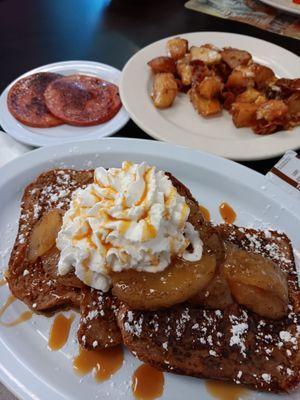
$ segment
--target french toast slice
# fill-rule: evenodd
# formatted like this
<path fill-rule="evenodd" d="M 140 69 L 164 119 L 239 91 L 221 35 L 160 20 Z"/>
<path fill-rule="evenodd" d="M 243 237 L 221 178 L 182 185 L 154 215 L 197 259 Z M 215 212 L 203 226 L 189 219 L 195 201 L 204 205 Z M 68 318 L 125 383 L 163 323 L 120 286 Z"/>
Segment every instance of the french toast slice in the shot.
<path fill-rule="evenodd" d="M 119 305 L 117 299 L 112 295 L 111 290 L 107 293 L 85 286 L 82 289 L 82 297 L 80 305 L 81 316 L 77 335 L 79 343 L 82 347 L 90 350 L 95 349 L 100 349 L 108 347 L 112 347 L 122 343 L 122 338 L 120 330 L 117 323 L 115 314 Z"/>
<path fill-rule="evenodd" d="M 276 321 L 263 318 L 234 302 L 222 310 L 207 309 L 186 303 L 171 308 L 154 311 L 144 311 L 132 310 L 125 303 L 120 306 L 117 316 L 124 343 L 133 354 L 143 361 L 161 370 L 203 378 L 231 381 L 256 389 L 273 392 L 290 391 L 300 382 L 300 317 L 299 313 L 300 295 L 297 273 L 291 243 L 286 235 L 274 232 L 241 228 L 231 225 L 220 225 L 217 230 L 225 242 L 233 244 L 245 250 L 253 251 L 271 259 L 287 274 L 289 293 L 288 316 Z"/>
<path fill-rule="evenodd" d="M 26 187 L 22 199 L 18 233 L 12 251 L 6 276 L 10 289 L 14 296 L 22 301 L 35 312 L 49 312 L 68 307 L 80 307 L 81 288 L 74 274 L 58 277 L 53 267 L 58 259 L 56 249 L 51 249 L 40 257 L 33 261 L 28 261 L 28 254 L 31 235 L 34 228 L 40 219 L 51 210 L 61 210 L 62 214 L 67 209 L 71 199 L 72 192 L 79 187 L 83 187 L 93 180 L 93 171 L 52 170 L 42 174 L 33 182 Z M 47 235 L 47 227 L 44 227 L 45 232 L 41 232 L 40 236 Z"/>

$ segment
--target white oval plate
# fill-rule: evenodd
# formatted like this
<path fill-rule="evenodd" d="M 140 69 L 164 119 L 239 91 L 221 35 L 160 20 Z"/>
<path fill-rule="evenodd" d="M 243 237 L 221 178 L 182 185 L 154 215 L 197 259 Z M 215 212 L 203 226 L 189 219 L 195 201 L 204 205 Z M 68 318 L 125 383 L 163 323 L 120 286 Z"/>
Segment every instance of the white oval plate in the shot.
<path fill-rule="evenodd" d="M 24 187 L 43 171 L 56 167 L 68 167 L 80 169 L 96 167 L 100 165 L 106 167 L 119 166 L 123 160 L 144 161 L 171 172 L 188 186 L 199 202 L 209 208 L 215 222 L 219 221 L 218 206 L 223 201 L 229 202 L 238 214 L 237 224 L 264 228 L 271 226 L 285 231 L 290 237 L 295 245 L 300 246 L 300 216 L 296 214 L 299 204 L 259 174 L 233 162 L 211 155 L 168 144 L 151 141 L 113 138 L 95 141 L 89 141 L 39 149 L 24 155 L 8 164 L 0 169 L 0 239 L 0 269 L 6 267 L 17 228 L 20 200 Z M 45 400 L 88 399 L 93 400 L 110 398 L 116 400 L 126 400 L 133 399 L 130 386 L 131 375 L 140 362 L 126 352 L 124 365 L 110 380 L 99 384 L 95 383 L 91 374 L 81 378 L 74 374 L 72 367 L 72 357 L 79 351 L 75 338 L 78 319 L 74 322 L 68 343 L 63 349 L 53 353 L 46 348 L 52 319 L 35 314 L 32 320 L 12 328 L 0 327 L 0 379 L 21 399 L 30 400 L 41 399 Z M 165 400 L 180 400 L 184 397 L 190 400 L 212 400 L 206 390 L 203 380 L 166 373 L 164 394 L 161 398 Z M 292 394 L 279 396 L 250 392 L 244 397 L 248 400 L 299 400 L 299 391 Z M 7 311 L 4 318 L 10 320 L 16 318 L 26 307 L 20 302 L 15 302 Z M 3 286 L 0 290 L 0 304 L 4 303 L 8 295 L 8 289 Z"/>
<path fill-rule="evenodd" d="M 23 77 L 39 72 L 46 72 L 59 73 L 63 75 L 68 75 L 80 73 L 98 77 L 118 85 L 121 73 L 118 69 L 108 65 L 89 61 L 66 61 L 50 64 L 36 68 L 20 76 L 7 87 L 0 96 L 0 124 L 6 132 L 20 142 L 33 146 L 46 146 L 65 143 L 73 141 L 96 139 L 112 135 L 123 127 L 129 121 L 129 117 L 124 107 L 110 120 L 105 123 L 93 126 L 82 127 L 78 127 L 65 124 L 56 127 L 46 128 L 36 128 L 25 125 L 15 119 L 9 111 L 7 105 L 7 95 L 10 88 L 16 81 Z"/>
<path fill-rule="evenodd" d="M 9 136 L 5 133 L 1 131 L 0 132 L 0 167 L 2 166 L 13 159 L 18 157 L 24 153 L 25 153 L 31 150 L 32 148 L 28 146 L 26 146 L 18 142 L 11 137 Z"/>
<path fill-rule="evenodd" d="M 296 4 L 291 0 L 259 0 L 262 2 L 275 8 L 291 13 L 298 15 L 300 15 L 300 4 Z"/>
<path fill-rule="evenodd" d="M 300 147 L 300 126 L 291 131 L 280 132 L 273 135 L 263 136 L 256 135 L 248 128 L 236 129 L 228 112 L 224 111 L 221 116 L 205 119 L 198 115 L 191 104 L 187 95 L 180 93 L 177 97 L 172 107 L 162 110 L 155 108 L 150 97 L 152 82 L 150 69 L 147 65 L 148 61 L 155 57 L 166 54 L 166 44 L 169 38 L 166 38 L 150 45 L 139 51 L 128 61 L 123 70 L 120 85 L 120 92 L 122 101 L 133 120 L 150 135 L 161 140 L 202 150 L 225 157 L 238 160 L 251 160 L 268 158 L 282 154 L 287 150 Z M 267 42 L 253 37 L 221 32 L 198 32 L 176 35 L 186 38 L 190 45 L 199 45 L 207 43 L 211 43 L 219 47 L 229 46 L 244 49 L 251 53 L 255 61 L 271 67 L 278 76 L 290 78 L 299 77 L 300 65 L 300 58 L 294 54 L 282 48 Z"/>

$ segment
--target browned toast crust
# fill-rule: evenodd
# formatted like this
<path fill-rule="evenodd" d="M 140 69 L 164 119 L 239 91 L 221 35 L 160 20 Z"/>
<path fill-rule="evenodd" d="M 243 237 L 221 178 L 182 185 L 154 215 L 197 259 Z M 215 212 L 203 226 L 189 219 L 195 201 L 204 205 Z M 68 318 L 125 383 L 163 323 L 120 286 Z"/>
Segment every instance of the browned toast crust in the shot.
<path fill-rule="evenodd" d="M 118 322 L 121 329 L 124 343 L 137 357 L 159 369 L 197 377 L 212 378 L 240 383 L 261 390 L 278 392 L 292 390 L 300 382 L 300 341 L 299 290 L 297 286 L 297 277 L 291 244 L 286 235 L 273 232 L 271 234 L 232 226 L 222 225 L 218 229 L 223 238 L 244 248 L 253 250 L 251 243 L 255 242 L 256 250 L 260 249 L 260 253 L 275 260 L 282 270 L 288 274 L 290 301 L 288 316 L 278 321 L 269 320 L 258 315 L 235 303 L 222 310 L 209 310 L 185 304 L 168 309 L 152 312 L 133 311 L 123 304 L 118 314 Z"/>
<path fill-rule="evenodd" d="M 80 306 L 81 316 L 80 323 L 77 335 L 80 345 L 85 348 L 88 349 L 102 348 L 115 346 L 122 343 L 122 338 L 121 333 L 116 321 L 115 313 L 118 307 L 117 299 L 109 292 L 107 293 L 84 286 L 82 290 L 82 297 Z"/>
<path fill-rule="evenodd" d="M 60 277 L 58 278 L 53 275 L 53 271 L 47 271 L 44 267 L 45 257 L 39 258 L 33 263 L 28 262 L 26 256 L 29 243 L 30 234 L 35 224 L 41 217 L 45 213 L 51 209 L 55 208 L 66 210 L 69 204 L 72 192 L 77 188 L 85 185 L 91 182 L 93 175 L 91 171 L 53 170 L 42 174 L 32 183 L 26 187 L 21 204 L 21 212 L 18 232 L 10 259 L 7 274 L 7 279 L 10 289 L 14 296 L 21 300 L 35 311 L 42 312 L 47 312 L 66 307 L 79 307 L 81 292 L 80 288 L 67 285 L 69 278 Z"/>

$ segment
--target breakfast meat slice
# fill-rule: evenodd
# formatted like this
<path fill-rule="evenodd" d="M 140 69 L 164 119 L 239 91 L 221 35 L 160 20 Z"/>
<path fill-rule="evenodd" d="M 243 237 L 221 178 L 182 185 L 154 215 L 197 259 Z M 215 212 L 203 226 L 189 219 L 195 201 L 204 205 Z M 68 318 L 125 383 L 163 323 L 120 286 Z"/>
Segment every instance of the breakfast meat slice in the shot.
<path fill-rule="evenodd" d="M 85 285 L 82 290 L 82 298 L 80 306 L 81 316 L 80 323 L 77 335 L 79 343 L 82 347 L 90 350 L 94 349 L 98 349 L 115 346 L 122 343 L 121 333 L 116 321 L 115 313 L 118 307 L 118 301 L 110 292 L 104 293 L 102 291 L 91 288 Z"/>
<path fill-rule="evenodd" d="M 118 87 L 114 84 L 96 77 L 77 74 L 60 78 L 50 84 L 45 91 L 45 99 L 48 109 L 58 118 L 71 125 L 86 126 L 101 124 L 113 118 L 118 112 L 122 106 L 119 94 Z"/>
<path fill-rule="evenodd" d="M 71 274 L 64 276 L 57 276 L 55 269 L 58 255 L 55 247 L 48 249 L 55 238 L 49 238 L 53 233 L 53 217 L 59 212 L 63 213 L 67 209 L 71 199 L 72 192 L 79 187 L 83 187 L 92 181 L 93 177 L 92 171 L 52 170 L 42 174 L 32 183 L 27 186 L 24 192 L 21 204 L 21 212 L 18 233 L 12 251 L 6 276 L 10 289 L 14 296 L 21 300 L 36 312 L 47 312 L 66 307 L 79 307 L 81 295 L 81 286 L 76 277 Z M 31 262 L 28 258 L 31 253 L 36 255 L 31 257 Z M 37 251 L 32 253 L 32 247 Z"/>
<path fill-rule="evenodd" d="M 61 75 L 59 74 L 44 72 L 33 74 L 20 79 L 9 89 L 7 100 L 7 105 L 10 112 L 17 120 L 26 125 L 34 127 L 48 128 L 62 124 L 62 120 L 52 114 L 48 109 L 45 103 L 44 93 L 48 85 L 52 82 L 61 77 Z"/>
<path fill-rule="evenodd" d="M 274 392 L 291 391 L 300 381 L 300 359 L 299 355 L 300 337 L 300 294 L 292 247 L 286 235 L 275 232 L 256 231 L 231 225 L 223 225 L 216 228 L 226 243 L 248 251 L 260 254 L 273 260 L 287 276 L 289 295 L 288 315 L 278 320 L 270 320 L 252 312 L 235 302 L 231 302 L 222 310 L 205 309 L 186 303 L 171 308 L 154 311 L 131 310 L 125 303 L 121 305 L 118 312 L 118 323 L 121 329 L 124 343 L 139 359 L 161 370 L 204 378 L 231 381 L 261 390 Z"/>

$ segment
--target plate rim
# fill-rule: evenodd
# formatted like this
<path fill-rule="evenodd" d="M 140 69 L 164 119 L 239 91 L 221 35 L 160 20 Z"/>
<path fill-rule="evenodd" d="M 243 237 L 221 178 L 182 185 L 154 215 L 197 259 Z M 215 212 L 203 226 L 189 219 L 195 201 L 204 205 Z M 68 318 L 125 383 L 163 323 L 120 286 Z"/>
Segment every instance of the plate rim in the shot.
<path fill-rule="evenodd" d="M 97 132 L 92 133 L 93 137 L 85 136 L 81 138 L 76 137 L 64 138 L 56 137 L 52 138 L 40 136 L 28 130 L 24 124 L 15 119 L 15 126 L 12 126 L 8 123 L 7 125 L 5 118 L 6 111 L 3 104 L 1 108 L 1 102 L 6 103 L 7 95 L 10 88 L 20 79 L 35 73 L 47 71 L 49 69 L 72 66 L 80 63 L 92 67 L 96 68 L 98 67 L 109 70 L 118 75 L 120 81 L 122 71 L 115 67 L 101 62 L 86 60 L 65 60 L 39 66 L 27 71 L 16 78 L 5 87 L 0 96 L 0 124 L 5 132 L 16 140 L 24 144 L 36 147 L 46 147 L 58 144 L 63 144 L 75 141 L 83 141 L 96 139 Z M 117 122 L 114 127 L 100 136 L 99 139 L 105 137 L 110 136 L 117 132 L 125 126 L 130 119 L 129 115 L 123 104 L 121 108 L 115 116 L 111 120 L 107 121 L 108 123 L 117 118 Z M 96 125 L 101 131 L 101 124 Z M 23 134 L 18 134 L 19 130 L 23 132 Z M 45 141 L 50 141 L 50 143 L 45 143 Z M 82 129 L 86 127 L 78 127 Z M 52 128 L 44 128 L 48 130 Z M 30 136 L 33 134 L 33 138 Z"/>
<path fill-rule="evenodd" d="M 296 8 L 291 8 L 291 6 L 282 4 L 277 4 L 276 0 L 275 1 L 275 3 L 274 4 L 274 0 L 259 0 L 262 2 L 270 6 L 279 10 L 286 11 L 284 12 L 290 13 L 296 15 L 300 15 L 300 7 L 299 5 L 299 10 L 295 9 Z"/>
<path fill-rule="evenodd" d="M 149 140 L 144 139 L 124 138 L 103 138 L 105 139 L 82 142 L 78 141 L 61 145 L 50 146 L 36 149 L 13 160 L 0 168 L 0 189 L 9 183 L 21 170 L 24 174 L 31 169 L 45 162 L 45 155 L 51 153 L 54 160 L 58 160 L 65 155 L 69 154 L 70 148 L 80 146 L 79 156 L 95 151 L 95 147 L 99 149 L 99 154 L 112 152 L 117 154 L 129 148 L 133 155 L 143 151 L 144 156 L 151 155 L 158 155 L 166 158 L 170 157 L 174 160 L 183 161 L 190 163 L 194 165 L 209 167 L 210 170 L 216 170 L 217 165 L 221 167 L 223 172 L 231 176 L 234 170 L 234 178 L 236 186 L 241 182 L 258 192 L 261 185 L 265 186 L 264 193 L 271 201 L 276 203 L 274 196 L 278 196 L 280 200 L 285 201 L 288 212 L 295 216 L 296 220 L 300 220 L 299 216 L 296 215 L 296 211 L 299 206 L 298 202 L 291 197 L 270 181 L 263 175 L 245 166 L 219 156 L 177 145 Z M 35 400 L 40 395 L 44 396 L 47 389 L 47 398 L 54 395 L 57 400 L 66 400 L 65 393 L 59 393 L 53 386 L 49 385 L 45 386 L 46 382 L 36 375 L 17 358 L 13 357 L 9 347 L 2 337 L 0 331 L 0 347 L 2 354 L 7 356 L 1 358 L 0 363 L 0 380 L 7 388 L 21 399 L 26 400 Z M 26 377 L 31 379 L 30 389 L 26 387 Z M 18 376 L 14 376 L 13 372 L 18 365 Z M 3 364 L 2 359 L 9 359 L 9 363 Z"/>
<path fill-rule="evenodd" d="M 121 99 L 132 120 L 143 130 L 151 136 L 159 140 L 179 145 L 182 145 L 182 141 L 174 141 L 164 137 L 162 130 L 155 127 L 155 122 L 146 120 L 138 113 L 134 109 L 127 94 L 126 83 L 128 71 L 134 64 L 135 60 L 139 55 L 147 52 L 151 47 L 167 41 L 168 39 L 180 36 L 183 37 L 188 37 L 196 35 L 219 35 L 233 37 L 248 40 L 253 40 L 262 44 L 265 46 L 269 46 L 294 58 L 299 62 L 299 57 L 294 53 L 274 43 L 249 35 L 245 35 L 237 33 L 216 31 L 195 31 L 175 34 L 158 40 L 147 45 L 134 54 L 126 63 L 123 68 L 119 86 Z M 223 157 L 238 161 L 251 161 L 268 159 L 274 157 L 280 156 L 286 151 L 290 149 L 298 149 L 300 146 L 300 126 L 299 131 L 295 133 L 299 135 L 299 140 L 297 137 L 297 144 L 291 146 L 289 142 L 285 147 L 281 146 L 280 149 L 269 152 L 263 151 L 261 153 L 259 144 L 252 150 L 252 154 L 237 154 L 229 149 L 230 150 L 219 152 L 214 152 L 212 148 L 213 146 L 213 142 L 217 142 L 219 139 L 207 139 L 212 142 L 206 147 L 196 146 L 197 149 L 216 154 Z M 174 129 L 179 133 L 179 129 L 169 122 L 163 117 L 161 117 L 165 124 L 165 129 L 169 126 L 169 130 Z M 248 142 L 253 143 L 253 141 L 247 138 L 247 142 L 241 142 L 240 146 L 241 148 Z M 264 138 L 269 137 L 274 135 L 264 135 Z M 180 128 L 182 134 L 185 131 Z"/>

